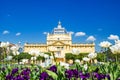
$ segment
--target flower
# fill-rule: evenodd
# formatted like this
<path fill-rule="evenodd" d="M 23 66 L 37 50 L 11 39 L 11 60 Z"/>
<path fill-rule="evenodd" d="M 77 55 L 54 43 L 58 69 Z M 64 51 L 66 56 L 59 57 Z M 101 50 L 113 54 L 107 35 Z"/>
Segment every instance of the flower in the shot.
<path fill-rule="evenodd" d="M 88 65 L 87 64 L 83 64 L 85 65 L 83 66 L 86 72 L 87 68 L 88 70 Z"/>
<path fill-rule="evenodd" d="M 19 64 L 24 64 L 24 62 L 19 62 Z"/>
<path fill-rule="evenodd" d="M 73 71 L 72 69 L 74 77 L 78 78 L 78 74 L 79 74 L 77 69 L 73 69 Z"/>
<path fill-rule="evenodd" d="M 10 74 L 9 73 L 6 77 L 6 80 L 12 80 L 13 78 L 14 77 Z"/>
<path fill-rule="evenodd" d="M 69 69 L 71 70 L 67 70 L 66 69 L 65 74 L 68 79 L 71 79 L 73 77 L 78 78 L 78 70 L 76 69 Z"/>
<path fill-rule="evenodd" d="M 13 51 L 13 55 L 19 55 L 21 53 L 17 51 Z"/>
<path fill-rule="evenodd" d="M 19 48 L 19 46 L 15 45 L 17 46 L 13 46 L 10 48 L 12 51 L 13 55 L 19 55 L 21 53 L 18 52 Z"/>
<path fill-rule="evenodd" d="M 23 64 L 24 63 L 28 63 L 28 59 L 22 59 Z"/>
<path fill-rule="evenodd" d="M 78 55 L 80 52 L 78 49 L 74 48 L 72 50 L 72 54 Z"/>
<path fill-rule="evenodd" d="M 80 63 L 80 60 L 78 59 L 75 60 L 76 63 Z"/>
<path fill-rule="evenodd" d="M 116 44 L 112 46 L 111 45 L 110 50 L 113 52 L 111 53 L 117 54 L 115 53 L 120 53 L 120 44 Z"/>
<path fill-rule="evenodd" d="M 5 67 L 2 67 L 1 70 L 2 71 L 4 72 L 5 71 Z"/>
<path fill-rule="evenodd" d="M 40 56 L 43 57 L 44 55 L 44 53 L 40 53 Z"/>
<path fill-rule="evenodd" d="M 107 48 L 111 46 L 111 43 L 107 41 L 104 41 L 100 43 L 99 46 L 103 48 Z"/>
<path fill-rule="evenodd" d="M 7 47 L 11 44 L 8 42 L 4 43 L 6 42 L 1 42 L 0 47 L 8 48 Z"/>
<path fill-rule="evenodd" d="M 48 70 L 52 71 L 56 73 L 57 72 L 57 68 L 54 64 L 53 66 L 51 66 Z"/>
<path fill-rule="evenodd" d="M 99 80 L 104 79 L 105 79 L 106 75 L 101 73 L 93 72 L 93 76 Z M 108 78 L 108 80 L 109 80 L 109 79 Z"/>
<path fill-rule="evenodd" d="M 37 57 L 38 55 L 39 57 L 40 53 L 38 50 L 32 50 L 28 53 L 30 54 Z"/>
<path fill-rule="evenodd" d="M 50 56 L 51 59 L 53 59 L 53 56 Z"/>
<path fill-rule="evenodd" d="M 60 66 L 63 66 L 67 69 L 69 69 L 69 64 L 68 63 L 60 62 Z"/>
<path fill-rule="evenodd" d="M 15 46 L 11 46 L 13 47 L 9 48 L 13 51 L 18 51 L 19 47 Z"/>
<path fill-rule="evenodd" d="M 115 44 L 120 44 L 120 40 L 115 40 Z"/>
<path fill-rule="evenodd" d="M 44 57 L 47 58 L 50 56 L 46 54 L 45 55 L 44 53 Z"/>
<path fill-rule="evenodd" d="M 13 57 L 11 56 L 7 56 L 6 60 L 12 60 Z"/>
<path fill-rule="evenodd" d="M 40 76 L 39 80 L 47 80 L 49 78 L 49 74 L 48 76 L 47 72 L 42 72 L 40 75 Z"/>
<path fill-rule="evenodd" d="M 111 80 L 110 77 L 110 75 L 108 74 L 106 74 L 107 79 L 110 80 Z"/>
<path fill-rule="evenodd" d="M 21 75 L 28 76 L 29 76 L 30 72 L 30 70 L 31 69 L 27 68 L 23 70 L 22 69 Z"/>
<path fill-rule="evenodd" d="M 13 75 L 18 72 L 18 68 L 16 68 L 12 70 L 12 75 Z"/>
<path fill-rule="evenodd" d="M 81 80 L 85 80 L 90 77 L 90 74 L 88 73 L 83 74 L 81 70 L 79 74 L 79 75 L 81 79 Z"/>
<path fill-rule="evenodd" d="M 91 59 L 93 59 L 97 57 L 97 53 L 91 53 L 87 55 L 89 56 L 88 57 Z"/>
<path fill-rule="evenodd" d="M 72 78 L 73 74 L 72 70 L 66 70 L 65 73 L 66 77 L 70 80 Z"/>
<path fill-rule="evenodd" d="M 83 60 L 84 61 L 88 62 L 89 60 L 90 62 L 90 58 L 86 57 L 84 57 Z"/>
<path fill-rule="evenodd" d="M 34 57 L 31 57 L 31 60 L 36 60 L 38 58 Z"/>

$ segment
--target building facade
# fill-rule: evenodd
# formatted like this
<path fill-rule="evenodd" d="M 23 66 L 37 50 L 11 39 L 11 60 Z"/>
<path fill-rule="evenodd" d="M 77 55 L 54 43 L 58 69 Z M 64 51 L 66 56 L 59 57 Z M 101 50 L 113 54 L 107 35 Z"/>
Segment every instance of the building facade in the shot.
<path fill-rule="evenodd" d="M 47 38 L 46 42 L 47 40 L 46 44 L 35 44 L 25 43 L 24 48 L 24 52 L 29 52 L 31 50 L 39 50 L 41 52 L 52 52 L 54 53 L 56 57 L 63 58 L 65 57 L 65 53 L 74 53 L 72 52 L 77 53 L 86 53 L 95 52 L 95 45 L 94 43 L 86 44 L 76 44 L 78 43 L 74 44 L 72 42 L 72 34 L 66 31 L 66 29 L 62 27 L 61 22 L 58 22 L 58 26 L 57 27 L 53 29 L 52 33 L 47 33 Z"/>

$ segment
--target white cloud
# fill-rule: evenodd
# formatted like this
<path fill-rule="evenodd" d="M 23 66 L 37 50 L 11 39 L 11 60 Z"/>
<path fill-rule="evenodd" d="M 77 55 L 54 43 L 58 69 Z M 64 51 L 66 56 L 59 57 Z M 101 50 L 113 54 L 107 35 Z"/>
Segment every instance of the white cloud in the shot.
<path fill-rule="evenodd" d="M 44 32 L 42 33 L 46 35 L 48 33 L 49 32 Z"/>
<path fill-rule="evenodd" d="M 8 34 L 11 33 L 7 30 L 4 30 L 3 33 L 4 34 Z"/>
<path fill-rule="evenodd" d="M 74 34 L 74 33 L 75 32 L 71 31 L 67 33 Z"/>
<path fill-rule="evenodd" d="M 87 39 L 87 41 L 95 41 L 97 39 L 93 36 L 89 36 Z"/>
<path fill-rule="evenodd" d="M 76 31 L 75 36 L 85 36 L 87 34 L 84 32 L 77 32 Z"/>
<path fill-rule="evenodd" d="M 15 34 L 17 35 L 15 36 L 20 36 L 22 34 L 19 32 Z"/>
<path fill-rule="evenodd" d="M 118 37 L 120 36 L 111 34 L 108 38 L 110 40 L 118 40 L 120 38 Z"/>

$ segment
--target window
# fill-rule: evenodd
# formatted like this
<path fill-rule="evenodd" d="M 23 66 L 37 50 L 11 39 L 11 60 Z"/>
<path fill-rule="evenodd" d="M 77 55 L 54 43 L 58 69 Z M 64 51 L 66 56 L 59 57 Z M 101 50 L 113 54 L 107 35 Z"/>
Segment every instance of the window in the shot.
<path fill-rule="evenodd" d="M 60 56 L 61 54 L 59 50 L 57 53 L 57 56 Z"/>

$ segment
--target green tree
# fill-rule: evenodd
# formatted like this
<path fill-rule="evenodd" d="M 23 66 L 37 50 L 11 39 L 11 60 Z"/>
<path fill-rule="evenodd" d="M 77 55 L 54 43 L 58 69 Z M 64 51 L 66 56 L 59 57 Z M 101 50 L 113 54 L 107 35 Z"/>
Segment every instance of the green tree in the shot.
<path fill-rule="evenodd" d="M 20 52 L 20 54 L 13 57 L 13 59 L 20 61 L 20 60 L 25 59 L 29 59 L 30 60 L 32 56 L 33 55 L 31 55 L 27 53 L 22 52 L 21 54 Z"/>

